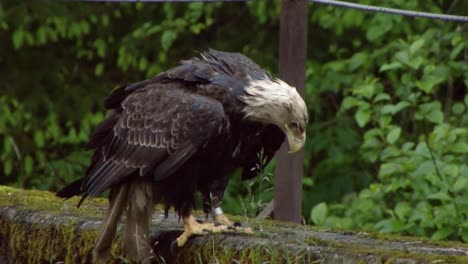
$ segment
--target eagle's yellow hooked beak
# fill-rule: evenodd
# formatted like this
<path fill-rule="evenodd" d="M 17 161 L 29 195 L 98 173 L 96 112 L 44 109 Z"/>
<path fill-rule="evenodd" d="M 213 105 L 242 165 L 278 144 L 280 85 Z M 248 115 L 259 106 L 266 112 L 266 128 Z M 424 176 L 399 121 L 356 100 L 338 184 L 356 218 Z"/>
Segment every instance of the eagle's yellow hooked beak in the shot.
<path fill-rule="evenodd" d="M 303 146 L 305 142 L 306 138 L 306 136 L 305 132 L 304 132 L 300 134 L 296 133 L 287 123 L 285 127 L 288 144 L 290 149 L 289 153 L 295 153 L 299 151 Z"/>

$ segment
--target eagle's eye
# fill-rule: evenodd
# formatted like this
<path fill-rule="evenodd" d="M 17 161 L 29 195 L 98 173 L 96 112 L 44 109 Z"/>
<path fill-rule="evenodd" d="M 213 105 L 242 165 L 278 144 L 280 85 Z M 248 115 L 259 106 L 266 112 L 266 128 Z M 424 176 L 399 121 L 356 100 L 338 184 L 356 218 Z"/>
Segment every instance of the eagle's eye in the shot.
<path fill-rule="evenodd" d="M 298 129 L 299 128 L 299 124 L 297 122 L 293 121 L 289 123 L 289 127 L 292 129 Z"/>
<path fill-rule="evenodd" d="M 297 133 L 302 133 L 300 134 L 304 133 L 305 129 L 305 128 L 304 124 L 299 122 L 293 121 L 292 121 L 288 123 L 288 126 L 289 128 Z"/>

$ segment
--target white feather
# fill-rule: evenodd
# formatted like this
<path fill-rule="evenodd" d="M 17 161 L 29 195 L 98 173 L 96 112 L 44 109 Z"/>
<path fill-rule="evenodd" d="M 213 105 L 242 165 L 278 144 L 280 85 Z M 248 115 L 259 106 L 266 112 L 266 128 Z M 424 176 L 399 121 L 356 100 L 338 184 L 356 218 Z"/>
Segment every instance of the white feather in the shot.
<path fill-rule="evenodd" d="M 246 104 L 243 110 L 246 118 L 250 120 L 265 123 L 274 124 L 282 128 L 284 124 L 290 121 L 291 117 L 302 119 L 307 116 L 307 108 L 304 101 L 295 88 L 291 86 L 279 79 L 270 80 L 268 79 L 263 79 L 259 80 L 252 80 L 246 88 L 245 87 L 246 94 L 240 97 L 240 100 Z"/>

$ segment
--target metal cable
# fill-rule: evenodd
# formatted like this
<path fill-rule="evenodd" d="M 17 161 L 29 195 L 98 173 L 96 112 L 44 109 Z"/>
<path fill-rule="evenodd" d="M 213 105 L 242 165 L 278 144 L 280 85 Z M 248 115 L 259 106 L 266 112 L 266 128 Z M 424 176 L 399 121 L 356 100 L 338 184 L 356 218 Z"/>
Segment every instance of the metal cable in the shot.
<path fill-rule="evenodd" d="M 405 10 L 392 8 L 381 7 L 352 3 L 340 1 L 330 0 L 309 0 L 307 1 L 322 4 L 332 5 L 366 11 L 375 12 L 386 13 L 406 16 L 415 17 L 421 17 L 425 18 L 447 20 L 451 21 L 464 22 L 464 23 L 468 22 L 468 16 L 449 15 L 443 14 L 438 14 L 426 12 L 414 11 Z"/>

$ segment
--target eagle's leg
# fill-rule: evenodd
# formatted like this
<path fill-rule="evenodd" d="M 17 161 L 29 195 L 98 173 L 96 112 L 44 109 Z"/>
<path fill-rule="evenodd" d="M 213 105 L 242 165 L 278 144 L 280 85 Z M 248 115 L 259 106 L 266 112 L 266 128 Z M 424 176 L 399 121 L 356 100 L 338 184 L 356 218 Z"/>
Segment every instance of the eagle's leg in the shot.
<path fill-rule="evenodd" d="M 213 223 L 207 223 L 209 222 L 201 223 L 197 222 L 192 214 L 187 217 L 183 217 L 184 227 L 184 232 L 176 239 L 178 247 L 181 247 L 185 245 L 187 241 L 191 236 L 198 235 L 203 235 L 209 233 L 216 233 L 235 232 L 227 226 L 223 225 L 216 225 Z"/>
<path fill-rule="evenodd" d="M 217 194 L 213 194 L 213 192 L 204 192 L 209 194 L 204 195 L 204 210 L 207 215 L 211 213 L 214 222 L 224 225 L 228 227 L 232 230 L 234 230 L 239 233 L 252 234 L 254 233 L 250 227 L 244 227 L 239 223 L 230 221 L 227 216 L 223 212 L 221 207 L 222 197 L 222 192 L 217 191 Z"/>
<path fill-rule="evenodd" d="M 135 181 L 130 184 L 128 195 L 127 220 L 126 231 L 123 240 L 123 249 L 125 256 L 135 263 L 152 263 L 154 256 L 152 248 L 149 241 L 149 229 L 154 208 L 152 187 L 151 183 L 143 181 Z"/>
<path fill-rule="evenodd" d="M 212 210 L 212 216 L 214 221 L 222 224 L 228 226 L 234 226 L 238 223 L 235 223 L 231 222 L 228 218 L 223 212 L 221 208 L 222 207 L 217 207 Z"/>
<path fill-rule="evenodd" d="M 107 212 L 106 216 L 102 224 L 100 234 L 97 241 L 92 253 L 92 263 L 107 263 L 112 245 L 113 240 L 115 236 L 117 225 L 120 219 L 122 213 L 125 207 L 127 202 L 128 188 L 128 184 L 123 184 L 123 185 L 112 187 L 109 197 L 109 208 Z"/>

